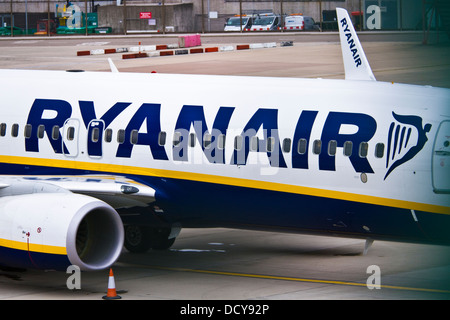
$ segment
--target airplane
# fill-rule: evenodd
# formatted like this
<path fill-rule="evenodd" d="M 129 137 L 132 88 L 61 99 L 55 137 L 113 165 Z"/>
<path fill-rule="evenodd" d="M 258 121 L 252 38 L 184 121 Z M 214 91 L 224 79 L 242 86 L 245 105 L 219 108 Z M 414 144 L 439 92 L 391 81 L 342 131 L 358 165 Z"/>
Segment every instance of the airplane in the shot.
<path fill-rule="evenodd" d="M 121 73 L 112 64 L 110 72 L 85 72 L 0 70 L 0 265 L 8 267 L 65 270 L 70 265 L 76 265 L 82 270 L 100 270 L 111 266 L 119 257 L 124 245 L 131 253 L 170 248 L 182 228 L 218 227 L 300 233 L 366 239 L 366 250 L 374 240 L 381 240 L 450 245 L 450 89 L 376 81 L 346 9 L 337 8 L 337 14 L 346 79 L 313 79 Z M 38 81 L 46 86 L 35 86 Z"/>

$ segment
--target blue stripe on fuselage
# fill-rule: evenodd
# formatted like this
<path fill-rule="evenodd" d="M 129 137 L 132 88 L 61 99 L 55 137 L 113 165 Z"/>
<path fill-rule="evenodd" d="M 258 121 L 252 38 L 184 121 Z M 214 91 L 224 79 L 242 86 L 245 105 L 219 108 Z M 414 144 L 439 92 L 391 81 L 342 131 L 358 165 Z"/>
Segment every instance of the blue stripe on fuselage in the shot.
<path fill-rule="evenodd" d="M 53 254 L 34 252 L 27 251 L 21 250 L 0 246 L 0 266 L 5 266 L 7 267 L 11 266 L 15 268 L 53 270 L 65 271 L 71 263 L 66 255 Z"/>
<path fill-rule="evenodd" d="M 156 204 L 164 210 L 164 219 L 169 222 L 179 222 L 185 227 L 229 227 L 333 235 L 402 241 L 450 244 L 450 216 L 428 212 L 414 211 L 419 223 L 413 217 L 410 210 L 360 202 L 269 190 L 179 179 L 129 175 L 128 178 L 150 186 L 156 190 Z M 81 170 L 9 164 L 0 164 L 0 174 L 29 175 L 62 175 L 115 174 L 110 172 L 97 172 Z"/>

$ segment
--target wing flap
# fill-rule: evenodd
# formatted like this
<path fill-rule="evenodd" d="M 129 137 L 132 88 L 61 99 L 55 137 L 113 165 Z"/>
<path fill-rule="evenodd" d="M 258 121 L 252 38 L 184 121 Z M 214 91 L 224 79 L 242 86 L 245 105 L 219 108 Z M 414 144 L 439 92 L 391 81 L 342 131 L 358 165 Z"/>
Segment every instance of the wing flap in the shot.
<path fill-rule="evenodd" d="M 29 176 L 25 177 L 14 177 L 2 178 L 0 182 L 0 189 L 9 187 L 14 188 L 20 184 L 21 186 L 16 188 L 13 193 L 18 194 L 22 192 L 52 192 L 55 187 L 75 193 L 82 194 L 94 197 L 106 202 L 117 209 L 121 208 L 141 206 L 146 206 L 155 201 L 155 190 L 152 188 L 129 179 L 113 176 Z M 36 188 L 37 185 L 44 185 L 53 186 L 53 189 Z M 24 183 L 28 185 L 28 189 L 23 187 Z"/>

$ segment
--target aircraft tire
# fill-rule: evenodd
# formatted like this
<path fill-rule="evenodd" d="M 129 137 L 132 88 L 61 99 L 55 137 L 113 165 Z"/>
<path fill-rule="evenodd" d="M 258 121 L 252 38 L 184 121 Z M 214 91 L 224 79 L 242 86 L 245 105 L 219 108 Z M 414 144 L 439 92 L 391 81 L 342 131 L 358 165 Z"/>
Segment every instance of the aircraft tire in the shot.
<path fill-rule="evenodd" d="M 125 228 L 125 236 L 124 245 L 127 250 L 133 253 L 146 253 L 149 249 L 158 250 L 164 250 L 168 249 L 172 246 L 175 241 L 175 238 L 167 239 L 170 232 L 170 229 L 162 229 L 136 225 L 127 225 Z"/>
<path fill-rule="evenodd" d="M 152 242 L 151 236 L 151 232 L 149 232 L 148 228 L 142 226 L 136 225 L 126 225 L 125 228 L 125 236 L 124 245 L 127 250 L 133 253 L 142 253 L 146 252 L 151 248 Z"/>
<path fill-rule="evenodd" d="M 175 242 L 175 238 L 170 239 L 164 238 L 160 238 L 162 239 L 159 239 L 152 244 L 152 249 L 155 250 L 166 250 L 170 248 L 173 244 Z"/>

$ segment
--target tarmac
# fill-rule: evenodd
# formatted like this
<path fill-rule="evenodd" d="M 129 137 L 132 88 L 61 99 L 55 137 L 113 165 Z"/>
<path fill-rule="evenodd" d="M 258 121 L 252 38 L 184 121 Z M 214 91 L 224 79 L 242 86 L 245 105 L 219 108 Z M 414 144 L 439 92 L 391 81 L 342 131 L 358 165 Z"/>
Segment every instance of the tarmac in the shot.
<path fill-rule="evenodd" d="M 276 43 L 276 47 L 269 48 L 168 56 L 162 56 L 132 59 L 123 59 L 123 53 L 77 56 L 78 51 L 118 48 L 129 48 L 142 46 L 178 44 L 178 36 L 153 36 L 145 35 L 98 37 L 52 37 L 0 38 L 0 68 L 59 70 L 80 69 L 88 71 L 110 71 L 107 59 L 111 58 L 120 72 L 151 72 L 170 73 L 284 77 L 327 78 L 344 79 L 344 72 L 340 47 L 337 33 L 308 33 L 304 34 L 294 33 L 261 35 L 214 35 L 202 36 L 202 48 L 236 46 L 241 44 Z M 363 34 L 360 38 L 367 38 L 362 43 L 370 64 L 378 81 L 394 82 L 445 87 L 450 88 L 450 62 L 448 58 L 450 51 L 449 41 L 441 34 L 438 41 L 430 39 L 428 45 L 423 45 L 420 32 L 413 33 L 408 32 L 401 37 L 396 33 L 378 34 Z M 294 46 L 280 47 L 281 42 L 292 41 Z"/>
<path fill-rule="evenodd" d="M 124 249 L 121 257 L 113 266 L 117 291 L 123 300 L 179 300 L 166 314 L 181 315 L 188 302 L 197 306 L 206 306 L 208 302 L 233 305 L 242 304 L 270 305 L 274 301 L 323 300 L 450 300 L 450 248 L 440 246 L 376 241 L 364 256 L 364 240 L 218 228 L 214 229 L 183 229 L 172 248 L 166 251 L 151 251 L 145 254 L 131 254 Z M 344 79 L 344 72 L 337 34 L 323 35 L 304 35 L 284 34 L 265 36 L 202 36 L 202 48 L 217 46 L 234 46 L 239 44 L 277 42 L 277 47 L 207 53 L 123 59 L 123 53 L 77 56 L 77 51 L 139 46 L 177 44 L 177 36 L 163 37 L 137 36 L 119 37 L 17 38 L 0 40 L 0 68 L 60 70 L 81 69 L 88 71 L 110 71 L 107 58 L 111 58 L 120 72 L 142 72 L 210 74 L 250 76 L 323 78 Z M 361 41 L 377 80 L 450 88 L 450 47 L 447 41 L 422 45 L 421 36 L 416 34 L 413 39 L 402 40 L 379 36 Z M 101 300 L 107 290 L 109 270 L 81 274 L 80 289 L 69 289 L 67 284 L 71 275 L 63 272 L 27 270 L 23 271 L 0 271 L 0 300 Z M 150 304 L 153 312 L 168 304 Z M 293 40 L 293 46 L 280 47 L 280 42 Z M 221 316 L 226 312 L 222 304 Z M 35 86 L 45 86 L 44 82 Z M 276 304 L 271 310 L 279 308 Z"/>

